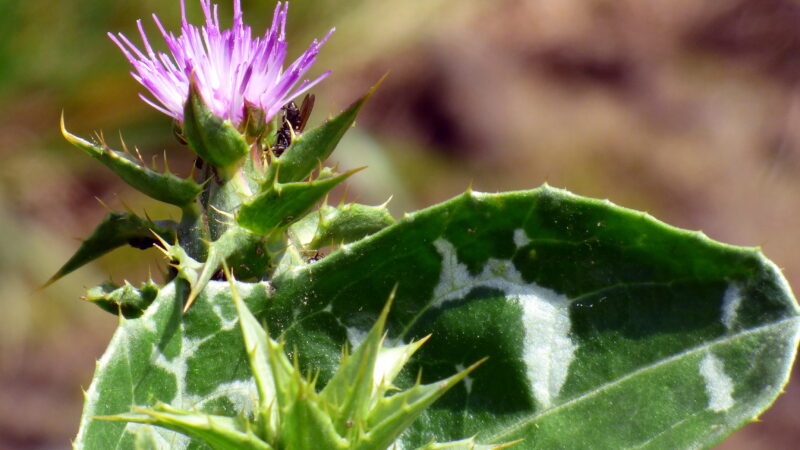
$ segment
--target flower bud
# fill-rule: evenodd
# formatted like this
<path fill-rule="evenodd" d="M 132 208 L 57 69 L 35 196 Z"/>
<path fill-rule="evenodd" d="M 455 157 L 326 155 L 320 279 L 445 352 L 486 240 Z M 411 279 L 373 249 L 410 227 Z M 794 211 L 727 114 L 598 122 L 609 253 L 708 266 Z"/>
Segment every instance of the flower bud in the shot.
<path fill-rule="evenodd" d="M 225 169 L 238 167 L 249 151 L 249 147 L 245 138 L 230 121 L 221 118 L 213 113 L 205 103 L 193 79 L 190 85 L 190 93 L 184 108 L 184 123 L 183 136 L 194 152 L 204 160 L 224 173 L 229 171 Z"/>

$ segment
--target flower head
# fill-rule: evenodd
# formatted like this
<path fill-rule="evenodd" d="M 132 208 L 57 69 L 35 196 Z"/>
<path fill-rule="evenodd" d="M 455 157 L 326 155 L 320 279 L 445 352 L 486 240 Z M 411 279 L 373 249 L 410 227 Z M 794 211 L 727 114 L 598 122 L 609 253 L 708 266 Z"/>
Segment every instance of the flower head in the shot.
<path fill-rule="evenodd" d="M 121 33 L 108 35 L 120 48 L 134 68 L 133 77 L 149 91 L 153 98 L 140 94 L 143 100 L 158 110 L 182 122 L 185 103 L 189 94 L 190 81 L 193 77 L 204 101 L 215 114 L 237 125 L 243 121 L 247 104 L 251 104 L 265 111 L 265 119 L 269 120 L 288 102 L 309 89 L 327 76 L 329 71 L 313 80 L 299 81 L 314 63 L 320 48 L 334 30 L 330 31 L 321 41 L 314 40 L 305 52 L 284 70 L 283 65 L 286 54 L 285 26 L 289 3 L 277 3 L 272 24 L 263 37 L 251 38 L 252 29 L 243 23 L 240 0 L 235 0 L 232 29 L 221 30 L 217 5 L 207 0 L 200 0 L 207 24 L 199 28 L 187 22 L 184 0 L 181 0 L 182 23 L 180 37 L 166 31 L 154 13 L 153 18 L 165 41 L 171 55 L 153 50 L 144 31 L 141 20 L 137 21 L 144 47 L 143 52 Z"/>

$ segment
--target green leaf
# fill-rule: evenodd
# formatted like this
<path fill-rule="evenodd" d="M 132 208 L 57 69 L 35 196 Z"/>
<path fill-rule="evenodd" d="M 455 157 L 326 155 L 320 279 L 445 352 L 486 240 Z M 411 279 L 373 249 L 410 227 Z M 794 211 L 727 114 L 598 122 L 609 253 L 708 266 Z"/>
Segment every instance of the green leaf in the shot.
<path fill-rule="evenodd" d="M 190 84 L 190 95 L 186 102 L 184 109 L 183 135 L 193 151 L 205 161 L 220 170 L 222 175 L 227 179 L 232 175 L 228 169 L 238 166 L 249 151 L 249 147 L 244 136 L 234 127 L 232 123 L 217 116 L 207 107 L 196 85 L 193 77 Z"/>
<path fill-rule="evenodd" d="M 429 339 L 430 335 L 406 345 L 388 348 L 386 347 L 381 347 L 377 357 L 376 366 L 373 376 L 373 383 L 374 391 L 372 395 L 373 401 L 369 408 L 374 408 L 374 403 L 385 396 L 388 391 L 397 389 L 392 383 L 399 374 L 401 370 L 407 363 L 413 354 Z"/>
<path fill-rule="evenodd" d="M 173 408 L 159 404 L 154 409 L 134 408 L 140 414 L 125 414 L 99 417 L 96 419 L 103 420 L 138 423 L 158 426 L 182 433 L 201 440 L 217 450 L 272 450 L 271 446 L 262 441 L 244 426 L 247 422 L 229 417 L 198 414 Z"/>
<path fill-rule="evenodd" d="M 129 422 L 158 426 L 190 436 L 201 440 L 216 450 L 270 450 L 274 448 L 262 441 L 250 430 L 245 428 L 246 422 L 229 417 L 198 414 L 169 407 L 165 405 L 157 405 L 155 409 L 134 408 L 139 414 L 126 414 L 98 417 L 98 420 Z"/>
<path fill-rule="evenodd" d="M 413 387 L 420 372 L 422 384 L 441 380 L 483 358 L 490 359 L 421 414 L 398 442 L 405 448 L 423 447 L 431 442 L 476 437 L 478 444 L 524 439 L 524 448 L 606 448 L 683 448 L 712 446 L 770 406 L 786 382 L 798 342 L 798 307 L 780 271 L 757 250 L 720 244 L 698 233 L 675 229 L 639 212 L 545 187 L 536 190 L 492 195 L 473 192 L 411 215 L 362 241 L 344 245 L 320 261 L 283 272 L 270 285 L 237 283 L 237 288 L 257 319 L 266 322 L 272 335 L 282 335 L 302 370 L 317 373 L 320 388 L 330 381 L 347 341 L 355 348 L 364 339 L 396 284 L 398 292 L 386 324 L 388 346 L 403 345 L 433 334 L 393 382 L 400 388 Z M 235 400 L 243 390 L 250 401 L 257 395 L 227 284 L 211 281 L 189 313 L 181 317 L 179 304 L 189 288 L 179 283 L 168 284 L 139 319 L 123 320 L 90 386 L 77 447 L 102 449 L 105 442 L 119 442 L 118 448 L 134 448 L 130 429 L 117 423 L 93 421 L 92 416 L 125 413 L 131 406 L 166 402 L 181 408 L 228 416 L 253 414 Z M 173 448 L 187 448 L 189 441 L 175 441 Z M 226 405 L 224 414 L 210 406 Z"/>
<path fill-rule="evenodd" d="M 418 448 L 418 450 L 498 450 L 510 447 L 524 441 L 516 441 L 508 443 L 495 445 L 494 444 L 484 445 L 477 443 L 474 437 L 473 438 L 443 443 L 432 442 L 423 446 Z"/>
<path fill-rule="evenodd" d="M 111 149 L 103 142 L 98 145 L 71 134 L 65 128 L 63 114 L 61 120 L 61 130 L 63 135 L 68 141 L 108 167 L 124 181 L 137 190 L 159 201 L 182 207 L 192 202 L 202 190 L 202 186 L 189 179 L 180 178 L 169 172 L 160 173 L 138 164 L 130 160 L 120 153 Z"/>
<path fill-rule="evenodd" d="M 278 429 L 277 416 L 274 411 L 277 394 L 276 387 L 270 363 L 268 337 L 265 331 L 242 300 L 236 289 L 236 283 L 232 283 L 231 294 L 239 319 L 248 359 L 258 392 L 258 424 L 261 429 L 261 436 L 278 436 Z"/>
<path fill-rule="evenodd" d="M 380 400 L 375 407 L 365 419 L 366 425 L 370 430 L 363 439 L 362 450 L 368 450 L 374 448 L 386 448 L 424 412 L 427 408 L 486 360 L 484 359 L 475 364 L 448 378 L 428 385 L 422 385 L 418 383 L 409 389 L 388 398 Z"/>
<path fill-rule="evenodd" d="M 321 398 L 328 403 L 337 407 L 334 415 L 334 425 L 340 435 L 346 436 L 349 429 L 353 428 L 353 423 L 364 419 L 371 404 L 370 397 L 373 391 L 373 375 L 381 346 L 386 321 L 392 302 L 391 298 L 364 340 L 352 354 L 343 357 L 339 368 L 330 381 L 320 394 Z"/>
<path fill-rule="evenodd" d="M 337 434 L 332 423 L 329 415 L 312 399 L 315 395 L 313 384 L 303 382 L 298 384 L 301 389 L 291 401 L 286 404 L 281 405 L 283 421 L 281 428 L 282 440 L 288 448 L 302 450 L 331 449 L 350 449 L 348 442 Z M 298 377 L 299 373 L 295 371 Z"/>
<path fill-rule="evenodd" d="M 344 244 L 356 241 L 379 231 L 394 223 L 394 219 L 388 211 L 386 205 L 372 206 L 353 203 L 336 207 L 324 205 L 319 209 L 317 214 L 310 214 L 294 226 L 292 230 L 297 232 L 305 248 L 316 249 L 331 245 Z"/>
<path fill-rule="evenodd" d="M 348 448 L 347 442 L 337 434 L 329 416 L 322 408 L 318 400 L 313 381 L 309 382 L 301 376 L 299 368 L 292 365 L 285 354 L 283 345 L 272 341 L 258 323 L 239 296 L 233 282 L 231 293 L 240 317 L 240 322 L 250 364 L 259 392 L 259 421 L 264 428 L 263 435 L 270 437 L 275 436 L 287 448 L 312 450 L 319 448 L 329 449 Z M 277 420 L 277 408 L 280 413 L 280 421 Z"/>
<path fill-rule="evenodd" d="M 314 129 L 295 137 L 287 150 L 268 167 L 266 180 L 276 180 L 280 183 L 298 182 L 306 178 L 326 160 L 338 144 L 344 134 L 353 124 L 362 107 L 383 81 L 384 77 L 375 84 L 366 94 L 340 114 Z"/>
<path fill-rule="evenodd" d="M 477 434 L 478 442 L 504 442 L 521 439 L 534 448 L 579 448 L 589 440 L 598 448 L 711 446 L 758 415 L 773 402 L 787 381 L 798 338 L 798 307 L 780 271 L 757 250 L 718 244 L 701 234 L 672 228 L 645 214 L 545 187 L 536 190 L 493 195 L 470 192 L 447 202 L 410 215 L 376 235 L 345 246 L 303 270 L 283 273 L 283 278 L 274 280 L 276 297 L 265 314 L 270 323 L 290 323 L 285 332 L 288 346 L 295 345 L 304 365 L 321 368 L 320 383 L 324 385 L 343 339 L 358 342 L 381 309 L 381 301 L 398 282 L 397 298 L 387 325 L 390 341 L 405 342 L 434 334 L 395 383 L 400 387 L 413 385 L 413 376 L 422 369 L 423 382 L 441 379 L 485 356 L 490 360 L 425 412 L 403 437 L 405 448 Z"/>
<path fill-rule="evenodd" d="M 142 425 L 97 420 L 98 416 L 125 415 L 135 406 L 155 405 L 160 402 L 181 410 L 220 416 L 236 417 L 241 414 L 249 418 L 253 413 L 253 401 L 257 396 L 257 389 L 250 372 L 236 309 L 231 299 L 228 282 L 211 281 L 194 306 L 185 314 L 181 313 L 182 300 L 188 293 L 188 286 L 179 278 L 164 286 L 145 313 L 134 319 L 122 319 L 105 354 L 98 362 L 93 381 L 87 392 L 79 433 L 75 441 L 76 449 L 106 449 L 111 444 L 117 448 L 134 448 L 135 436 Z M 256 312 L 262 311 L 268 299 L 269 286 L 265 283 L 250 284 L 238 283 L 238 291 L 244 301 Z M 176 433 L 157 428 L 161 449 L 185 449 L 191 439 Z M 208 448 L 201 445 L 192 448 Z"/>
<path fill-rule="evenodd" d="M 210 280 L 226 263 L 233 268 L 236 275 L 242 278 L 253 278 L 266 271 L 270 264 L 271 258 L 269 250 L 265 248 L 264 237 L 254 234 L 243 228 L 232 225 L 215 241 L 209 245 L 207 258 L 203 265 L 198 277 L 191 276 L 184 278 L 192 284 L 192 289 L 186 303 L 185 309 L 188 310 L 191 305 Z M 190 260 L 189 265 L 195 263 Z"/>
<path fill-rule="evenodd" d="M 355 169 L 333 177 L 314 181 L 277 184 L 257 195 L 242 205 L 236 217 L 237 224 L 257 234 L 265 235 L 284 230 L 304 216 L 336 186 L 361 169 Z"/>
<path fill-rule="evenodd" d="M 143 312 L 152 302 L 156 297 L 158 293 L 158 286 L 151 281 L 143 283 L 138 289 L 127 282 L 121 287 L 109 282 L 87 290 L 87 292 L 83 299 L 94 303 L 103 309 L 114 314 L 121 314 L 127 318 L 132 318 L 139 317 Z"/>
<path fill-rule="evenodd" d="M 98 226 L 88 238 L 84 241 L 76 252 L 48 281 L 45 286 L 49 285 L 71 272 L 115 249 L 124 245 L 129 245 L 143 249 L 151 247 L 155 243 L 156 235 L 165 241 L 174 242 L 176 238 L 176 223 L 169 221 L 152 221 L 141 218 L 131 213 L 111 212 Z"/>
<path fill-rule="evenodd" d="M 135 450 L 151 450 L 159 447 L 157 434 L 151 426 L 150 428 L 142 429 L 136 434 L 135 439 L 134 446 Z"/>

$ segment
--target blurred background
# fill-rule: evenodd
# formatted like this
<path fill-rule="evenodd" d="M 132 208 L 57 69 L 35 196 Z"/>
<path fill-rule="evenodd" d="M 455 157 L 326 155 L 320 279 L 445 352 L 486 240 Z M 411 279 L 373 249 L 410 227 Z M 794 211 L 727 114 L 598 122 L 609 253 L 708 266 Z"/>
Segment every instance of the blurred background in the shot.
<path fill-rule="evenodd" d="M 611 199 L 617 204 L 647 211 L 672 225 L 705 231 L 712 238 L 735 244 L 761 247 L 784 271 L 791 285 L 800 286 L 800 154 L 800 2 L 788 0 L 490 0 L 293 0 L 289 17 L 290 58 L 298 56 L 311 40 L 335 25 L 338 29 L 321 53 L 314 75 L 330 68 L 334 73 L 316 89 L 317 105 L 312 121 L 319 121 L 345 107 L 388 70 L 390 75 L 334 156 L 343 168 L 370 166 L 351 180 L 349 197 L 375 205 L 394 195 L 391 207 L 395 216 L 458 195 L 471 183 L 477 191 L 529 189 L 546 182 L 582 195 Z M 170 30 L 179 27 L 179 1 L 134 0 L 0 1 L 0 290 L 0 449 L 67 449 L 77 429 L 82 400 L 80 387 L 88 388 L 94 366 L 116 325 L 115 317 L 79 300 L 85 288 L 109 279 L 141 281 L 164 265 L 155 252 L 121 249 L 43 290 L 36 290 L 71 254 L 108 211 L 96 199 L 118 210 L 126 206 L 154 217 L 177 217 L 178 212 L 133 192 L 99 164 L 65 142 L 57 130 L 62 110 L 69 130 L 84 137 L 99 129 L 116 148 L 120 133 L 147 157 L 168 154 L 172 170 L 186 175 L 192 156 L 173 139 L 170 120 L 138 100 L 139 85 L 130 78 L 127 62 L 104 33 L 119 30 L 137 42 L 135 20 L 142 17 L 153 42 L 158 34 L 148 16 L 155 11 Z M 800 443 L 800 383 L 797 376 L 771 410 L 720 446 L 724 449 L 790 449 Z M 245 18 L 259 34 L 270 23 L 274 0 L 244 0 Z M 197 23 L 201 17 L 196 1 L 187 0 L 190 17 Z M 223 23 L 229 24 L 230 2 L 221 0 Z"/>

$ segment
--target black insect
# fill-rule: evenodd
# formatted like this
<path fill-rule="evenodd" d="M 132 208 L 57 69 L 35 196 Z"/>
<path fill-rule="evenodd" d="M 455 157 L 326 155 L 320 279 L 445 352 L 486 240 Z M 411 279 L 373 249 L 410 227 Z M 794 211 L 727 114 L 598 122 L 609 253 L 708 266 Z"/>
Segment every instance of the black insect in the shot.
<path fill-rule="evenodd" d="M 277 132 L 275 144 L 272 148 L 272 152 L 275 157 L 280 157 L 287 148 L 291 145 L 293 137 L 302 133 L 309 118 L 314 105 L 315 97 L 312 95 L 306 95 L 303 100 L 299 109 L 295 103 L 291 101 L 281 109 L 281 118 L 282 126 Z"/>
<path fill-rule="evenodd" d="M 181 125 L 179 122 L 175 121 L 173 123 L 172 131 L 174 136 L 178 141 L 180 144 L 184 145 L 188 145 L 188 141 L 185 138 L 183 134 L 183 130 Z"/>
<path fill-rule="evenodd" d="M 138 237 L 133 237 L 128 240 L 128 244 L 132 247 L 137 249 L 144 250 L 148 249 L 158 244 L 156 240 L 152 238 L 146 237 L 136 236 Z"/>
<path fill-rule="evenodd" d="M 325 255 L 321 252 L 317 250 L 312 256 L 308 258 L 307 263 L 312 263 L 321 260 Z"/>
<path fill-rule="evenodd" d="M 228 279 L 227 278 L 224 271 L 225 270 L 219 269 L 212 275 L 211 280 L 214 281 L 225 281 Z"/>

